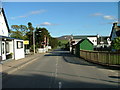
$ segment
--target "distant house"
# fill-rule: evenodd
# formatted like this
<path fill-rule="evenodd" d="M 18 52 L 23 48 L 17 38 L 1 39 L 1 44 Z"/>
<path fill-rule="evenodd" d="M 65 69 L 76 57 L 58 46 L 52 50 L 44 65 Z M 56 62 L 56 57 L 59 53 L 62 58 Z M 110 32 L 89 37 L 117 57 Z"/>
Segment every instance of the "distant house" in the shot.
<path fill-rule="evenodd" d="M 110 39 L 112 42 L 115 38 L 120 37 L 120 25 L 119 27 L 117 22 L 115 22 L 114 24 L 113 22 L 112 30 L 110 35 Z M 114 49 L 112 49 L 112 51 L 117 51 Z"/>
<path fill-rule="evenodd" d="M 0 62 L 1 60 L 16 59 L 14 60 L 20 59 L 25 57 L 24 53 L 24 49 L 23 40 L 13 38 L 9 37 L 8 36 L 8 35 L 10 31 L 7 21 L 6 17 L 5 16 L 4 9 L 2 8 L 0 8 Z"/>
<path fill-rule="evenodd" d="M 97 44 L 94 48 L 94 50 L 100 50 L 98 51 L 105 50 L 103 51 L 108 50 L 109 50 L 111 45 L 111 43 L 110 36 L 99 36 L 97 39 Z"/>
<path fill-rule="evenodd" d="M 120 26 L 116 25 L 118 24 L 116 21 L 114 24 L 113 22 L 112 30 L 110 36 L 111 41 L 113 41 L 116 37 L 120 37 Z"/>
<path fill-rule="evenodd" d="M 90 40 L 93 44 L 93 46 L 96 46 L 97 45 L 97 41 L 98 35 L 81 35 L 77 36 L 71 36 L 72 38 L 70 43 L 71 47 L 70 45 L 70 51 L 73 53 L 74 50 L 72 49 L 75 49 L 75 45 L 80 41 L 84 39 L 86 39 Z"/>
<path fill-rule="evenodd" d="M 94 50 L 94 44 L 88 39 L 83 39 L 77 43 L 75 47 L 75 54 L 79 56 L 80 54 L 80 50 Z"/>
<path fill-rule="evenodd" d="M 98 35 L 80 35 L 78 36 L 73 36 L 72 38 L 72 42 L 74 42 L 73 45 L 77 44 L 77 43 L 83 39 L 87 39 L 86 38 L 90 40 L 93 44 L 93 45 L 97 45 L 97 39 Z"/>

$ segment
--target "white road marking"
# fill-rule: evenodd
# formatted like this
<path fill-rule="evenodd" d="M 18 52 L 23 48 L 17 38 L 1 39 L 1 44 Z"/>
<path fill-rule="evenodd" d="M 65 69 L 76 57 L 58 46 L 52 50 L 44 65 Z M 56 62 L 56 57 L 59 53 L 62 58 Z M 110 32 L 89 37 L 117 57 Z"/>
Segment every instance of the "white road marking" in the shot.
<path fill-rule="evenodd" d="M 58 57 L 57 55 L 56 65 L 55 76 L 56 77 L 57 77 L 58 67 Z"/>
<path fill-rule="evenodd" d="M 59 90 L 62 88 L 62 82 L 57 83 L 59 84 Z"/>
<path fill-rule="evenodd" d="M 116 71 L 110 70 L 107 71 L 114 72 Z"/>
<path fill-rule="evenodd" d="M 103 69 L 97 69 L 103 71 L 108 71 L 113 73 L 114 71 L 114 73 L 118 71 L 111 70 Z"/>
<path fill-rule="evenodd" d="M 55 73 L 52 73 L 52 77 L 50 78 L 50 82 L 49 87 L 50 89 L 53 82 L 53 85 L 56 81 L 57 74 L 58 70 L 58 55 L 56 59 L 56 63 L 55 67 L 56 69 L 55 68 Z M 51 81 L 54 79 L 52 79 L 54 76 L 55 74 L 54 82 Z"/>
<path fill-rule="evenodd" d="M 51 88 L 52 83 L 52 79 L 54 75 L 54 73 L 52 73 L 50 80 L 49 88 Z"/>

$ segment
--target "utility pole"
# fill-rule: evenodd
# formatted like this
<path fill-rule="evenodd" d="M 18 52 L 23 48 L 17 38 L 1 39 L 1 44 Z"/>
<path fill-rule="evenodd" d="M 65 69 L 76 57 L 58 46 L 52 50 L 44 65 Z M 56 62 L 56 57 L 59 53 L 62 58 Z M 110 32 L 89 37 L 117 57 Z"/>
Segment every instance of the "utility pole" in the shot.
<path fill-rule="evenodd" d="M 35 30 L 33 30 L 33 45 L 34 55 L 35 53 Z"/>

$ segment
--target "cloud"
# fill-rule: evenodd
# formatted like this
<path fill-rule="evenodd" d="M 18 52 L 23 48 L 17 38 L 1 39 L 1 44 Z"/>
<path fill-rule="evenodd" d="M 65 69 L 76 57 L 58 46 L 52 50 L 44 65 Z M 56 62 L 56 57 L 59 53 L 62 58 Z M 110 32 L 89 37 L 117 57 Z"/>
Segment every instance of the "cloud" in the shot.
<path fill-rule="evenodd" d="M 52 25 L 52 24 L 48 22 L 45 22 L 39 25 L 44 26 L 48 26 Z"/>
<path fill-rule="evenodd" d="M 57 25 L 59 24 L 54 24 L 47 22 L 43 22 L 43 23 L 39 25 L 41 26 L 52 26 Z"/>
<path fill-rule="evenodd" d="M 28 16 L 26 16 L 17 16 L 20 18 L 24 18 Z"/>
<path fill-rule="evenodd" d="M 30 15 L 36 14 L 40 14 L 46 12 L 46 10 L 38 10 L 34 11 L 32 11 L 31 10 Z"/>
<path fill-rule="evenodd" d="M 104 14 L 100 13 L 95 13 L 90 16 L 102 16 Z"/>
<path fill-rule="evenodd" d="M 118 19 L 111 15 L 105 15 L 101 13 L 93 13 L 95 14 L 91 14 L 91 16 L 101 16 L 103 18 L 107 20 L 118 20 Z"/>
<path fill-rule="evenodd" d="M 114 16 L 106 15 L 102 17 L 105 19 L 110 20 L 117 20 Z"/>
<path fill-rule="evenodd" d="M 10 19 L 14 20 L 20 18 L 24 18 L 34 15 L 41 14 L 47 11 L 45 10 L 34 10 L 36 11 L 32 11 L 20 16 L 11 17 Z"/>
<path fill-rule="evenodd" d="M 17 18 L 15 17 L 10 17 L 10 19 L 14 20 L 15 19 Z"/>

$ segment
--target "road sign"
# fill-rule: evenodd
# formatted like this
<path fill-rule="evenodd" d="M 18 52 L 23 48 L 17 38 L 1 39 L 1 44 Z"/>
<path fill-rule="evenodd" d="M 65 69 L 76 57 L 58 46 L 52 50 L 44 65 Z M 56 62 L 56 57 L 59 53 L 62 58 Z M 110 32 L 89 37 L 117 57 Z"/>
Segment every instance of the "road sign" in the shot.
<path fill-rule="evenodd" d="M 26 39 L 24 42 L 24 45 L 28 45 L 29 43 L 28 39 L 27 41 Z"/>

